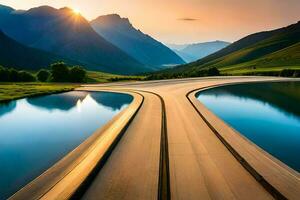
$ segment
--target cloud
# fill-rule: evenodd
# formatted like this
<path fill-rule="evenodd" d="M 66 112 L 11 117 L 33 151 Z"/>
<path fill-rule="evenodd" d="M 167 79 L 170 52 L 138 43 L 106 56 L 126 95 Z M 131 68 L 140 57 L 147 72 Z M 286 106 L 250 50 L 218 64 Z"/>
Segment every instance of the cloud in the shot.
<path fill-rule="evenodd" d="M 184 21 L 197 21 L 199 19 L 193 18 L 180 18 L 177 20 Z"/>

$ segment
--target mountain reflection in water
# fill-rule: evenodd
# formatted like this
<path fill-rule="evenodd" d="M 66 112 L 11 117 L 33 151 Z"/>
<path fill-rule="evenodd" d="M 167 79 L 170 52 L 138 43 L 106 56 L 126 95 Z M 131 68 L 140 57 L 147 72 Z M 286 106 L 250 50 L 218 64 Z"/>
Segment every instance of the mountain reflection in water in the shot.
<path fill-rule="evenodd" d="M 68 93 L 56 94 L 32 98 L 27 99 L 27 102 L 34 106 L 35 106 L 46 109 L 50 111 L 52 110 L 59 109 L 57 110 L 67 111 L 71 109 L 77 105 L 80 101 L 82 102 L 89 94 L 91 99 L 92 97 L 97 103 L 106 107 L 113 110 L 117 110 L 121 108 L 124 104 L 128 104 L 132 101 L 132 97 L 126 94 L 114 93 L 107 92 L 91 93 L 83 91 L 73 91 Z"/>

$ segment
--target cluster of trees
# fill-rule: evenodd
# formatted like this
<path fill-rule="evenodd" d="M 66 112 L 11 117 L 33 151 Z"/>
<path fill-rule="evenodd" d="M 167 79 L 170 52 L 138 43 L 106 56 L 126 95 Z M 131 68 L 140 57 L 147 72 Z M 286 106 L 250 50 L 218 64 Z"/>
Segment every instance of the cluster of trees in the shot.
<path fill-rule="evenodd" d="M 140 77 L 129 77 L 123 76 L 125 77 L 113 77 L 108 79 L 108 81 L 112 82 L 123 81 L 143 81 L 144 79 Z"/>
<path fill-rule="evenodd" d="M 51 81 L 58 82 L 85 82 L 86 80 L 86 70 L 79 66 L 68 67 L 65 63 L 61 62 L 60 63 L 56 63 L 51 65 L 50 68 L 51 69 L 50 71 L 51 75 L 49 74 L 50 78 L 51 77 Z M 38 74 L 41 72 L 41 73 L 45 74 L 45 72 L 43 72 L 39 71 Z"/>
<path fill-rule="evenodd" d="M 288 77 L 300 77 L 300 70 L 294 69 L 284 69 L 280 71 L 265 71 L 251 72 L 245 73 L 242 75 L 259 76 L 271 76 Z"/>
<path fill-rule="evenodd" d="M 300 70 L 292 69 L 283 69 L 280 73 L 279 75 L 282 77 L 300 77 Z"/>
<path fill-rule="evenodd" d="M 36 81 L 36 77 L 30 73 L 25 71 L 17 71 L 16 69 L 12 68 L 5 68 L 1 66 L 0 67 L 0 81 L 3 82 L 32 82 Z"/>
<path fill-rule="evenodd" d="M 192 69 L 187 72 L 175 72 L 169 71 L 151 74 L 146 77 L 146 80 L 156 80 L 167 79 L 180 78 L 195 77 L 216 76 L 220 76 L 220 75 L 224 76 L 228 76 L 231 74 L 226 74 L 222 73 L 221 75 L 220 71 L 215 67 L 211 67 L 213 68 L 201 69 Z M 300 77 L 300 70 L 294 69 L 284 69 L 280 71 L 256 71 L 244 73 L 243 75 L 262 76 L 270 76 L 291 77 Z"/>
<path fill-rule="evenodd" d="M 35 74 L 25 71 L 19 71 L 13 68 L 5 68 L 1 66 L 0 67 L 0 82 L 33 82 L 37 81 L 44 82 L 71 82 L 78 83 L 85 82 L 86 80 L 86 70 L 79 66 L 68 67 L 65 63 L 62 62 L 56 63 L 50 65 L 49 70 L 43 69 L 42 69 Z"/>
<path fill-rule="evenodd" d="M 148 78 L 145 79 L 150 80 L 156 80 L 167 79 L 180 78 L 197 77 L 216 76 L 220 76 L 221 74 L 219 70 L 215 67 L 211 67 L 213 68 L 203 69 L 199 69 L 191 70 L 187 72 L 179 72 L 175 73 L 169 72 L 152 74 L 146 77 Z"/>

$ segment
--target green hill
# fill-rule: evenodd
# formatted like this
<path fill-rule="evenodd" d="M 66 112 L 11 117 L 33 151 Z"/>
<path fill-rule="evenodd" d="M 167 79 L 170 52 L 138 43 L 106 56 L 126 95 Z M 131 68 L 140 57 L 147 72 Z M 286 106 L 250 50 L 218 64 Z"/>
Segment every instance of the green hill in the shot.
<path fill-rule="evenodd" d="M 295 68 L 300 69 L 300 21 L 298 23 L 282 28 L 271 31 L 256 33 L 248 36 L 215 53 L 197 61 L 186 65 L 182 65 L 178 67 L 162 72 L 162 74 L 176 74 L 180 73 L 189 74 L 201 70 L 213 67 L 218 68 L 222 73 L 231 74 L 242 74 L 253 73 L 261 71 L 276 71 L 288 68 L 290 69 Z"/>

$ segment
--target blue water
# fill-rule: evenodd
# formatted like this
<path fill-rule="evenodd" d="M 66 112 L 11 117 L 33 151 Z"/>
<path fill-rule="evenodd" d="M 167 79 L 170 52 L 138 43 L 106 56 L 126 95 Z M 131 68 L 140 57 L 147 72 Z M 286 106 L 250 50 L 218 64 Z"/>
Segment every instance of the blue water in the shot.
<path fill-rule="evenodd" d="M 128 95 L 104 92 L 89 92 L 74 91 L 66 93 L 56 94 L 34 98 L 23 99 L 4 104 L 0 104 L 0 199 L 5 199 L 42 173 L 89 137 L 92 133 L 105 124 L 128 105 L 132 101 L 132 97 Z"/>
<path fill-rule="evenodd" d="M 258 83 L 224 86 L 207 90 L 197 94 L 197 98 L 208 108 L 232 127 L 263 149 L 295 170 L 300 172 L 300 89 L 300 82 L 284 82 L 282 83 Z"/>

